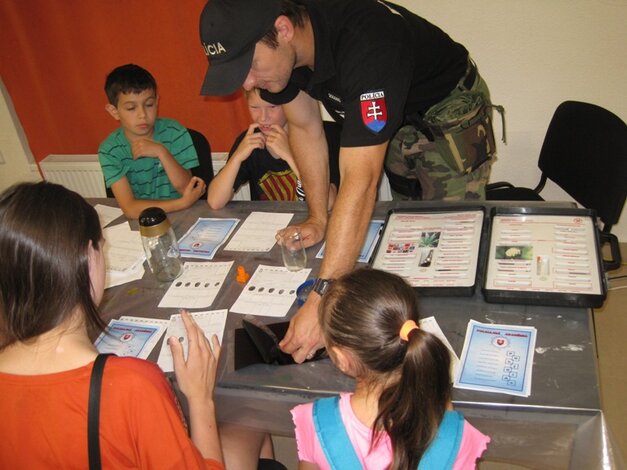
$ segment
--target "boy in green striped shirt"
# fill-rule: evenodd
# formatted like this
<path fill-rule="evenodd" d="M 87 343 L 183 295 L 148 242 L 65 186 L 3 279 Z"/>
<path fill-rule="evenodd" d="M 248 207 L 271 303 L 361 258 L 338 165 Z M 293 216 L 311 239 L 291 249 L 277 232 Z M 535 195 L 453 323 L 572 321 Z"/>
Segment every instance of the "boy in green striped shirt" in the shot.
<path fill-rule="evenodd" d="M 148 71 L 134 64 L 126 64 L 115 69 L 106 77 L 105 88 L 109 103 L 105 106 L 106 110 L 121 126 L 109 135 L 100 146 L 98 152 L 106 186 L 110 187 L 120 207 L 128 218 L 137 218 L 143 209 L 157 206 L 168 212 L 182 210 L 192 205 L 204 193 L 205 185 L 203 180 L 192 175 L 190 170 L 200 164 L 188 130 L 175 120 L 157 117 L 158 98 L 156 81 Z"/>

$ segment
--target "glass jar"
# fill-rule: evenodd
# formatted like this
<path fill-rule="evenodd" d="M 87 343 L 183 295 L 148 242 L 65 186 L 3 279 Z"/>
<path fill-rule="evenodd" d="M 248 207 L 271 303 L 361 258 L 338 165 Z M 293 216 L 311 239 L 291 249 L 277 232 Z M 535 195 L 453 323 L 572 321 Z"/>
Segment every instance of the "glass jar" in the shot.
<path fill-rule="evenodd" d="M 143 246 L 150 269 L 157 279 L 162 282 L 171 281 L 179 277 L 183 270 L 183 266 L 174 232 L 168 219 L 165 213 L 161 208 L 155 207 L 151 207 L 143 210 L 139 217 L 139 224 L 142 241 Z"/>

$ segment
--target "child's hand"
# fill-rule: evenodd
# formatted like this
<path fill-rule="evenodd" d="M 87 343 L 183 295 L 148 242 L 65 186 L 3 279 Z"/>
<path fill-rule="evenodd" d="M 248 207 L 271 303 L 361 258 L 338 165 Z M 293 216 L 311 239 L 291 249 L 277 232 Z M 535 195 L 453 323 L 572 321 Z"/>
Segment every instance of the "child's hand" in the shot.
<path fill-rule="evenodd" d="M 290 166 L 292 165 L 293 161 L 287 133 L 284 128 L 274 123 L 266 135 L 266 147 L 273 157 L 287 161 Z"/>
<path fill-rule="evenodd" d="M 143 157 L 159 158 L 162 154 L 165 148 L 161 143 L 154 141 L 150 139 L 143 138 L 132 142 L 131 144 L 131 148 L 133 159 L 137 159 Z"/>
<path fill-rule="evenodd" d="M 202 403 L 213 400 L 213 392 L 215 385 L 218 361 L 221 349 L 219 341 L 216 335 L 212 336 L 210 344 L 203 331 L 196 323 L 187 311 L 182 311 L 181 315 L 187 334 L 188 356 L 186 361 L 183 355 L 183 348 L 177 337 L 170 337 L 168 341 L 172 354 L 175 373 L 178 385 L 189 401 L 202 399 Z"/>
<path fill-rule="evenodd" d="M 183 193 L 182 197 L 187 201 L 192 203 L 198 200 L 205 190 L 206 186 L 205 182 L 200 178 L 196 176 L 192 176 Z"/>
<path fill-rule="evenodd" d="M 263 133 L 254 131 L 259 128 L 259 124 L 255 123 L 250 125 L 244 137 L 233 154 L 231 158 L 236 160 L 243 161 L 247 159 L 255 149 L 261 149 L 265 148 L 266 142 L 266 138 Z"/>

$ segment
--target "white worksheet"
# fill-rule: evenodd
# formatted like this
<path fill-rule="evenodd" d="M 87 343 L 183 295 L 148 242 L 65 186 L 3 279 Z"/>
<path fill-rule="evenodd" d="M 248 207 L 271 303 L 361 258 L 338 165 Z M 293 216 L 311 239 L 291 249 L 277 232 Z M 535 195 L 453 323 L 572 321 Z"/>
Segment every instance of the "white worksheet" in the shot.
<path fill-rule="evenodd" d="M 101 227 L 105 227 L 114 220 L 123 215 L 123 212 L 120 208 L 108 206 L 100 204 L 96 204 L 94 207 L 98 215 L 100 221 Z"/>
<path fill-rule="evenodd" d="M 118 271 L 106 270 L 105 285 L 105 289 L 116 286 L 128 283 L 137 280 L 142 279 L 145 272 L 143 265 L 143 258 L 141 262 L 135 265 L 130 269 L 123 271 Z"/>
<path fill-rule="evenodd" d="M 223 284 L 228 273 L 233 265 L 233 261 L 228 262 L 188 262 L 184 263 L 184 270 L 180 277 L 173 281 L 160 302 L 158 306 L 165 308 L 188 308 L 192 309 L 209 307 L 214 301 Z"/>
<path fill-rule="evenodd" d="M 178 337 L 183 346 L 184 353 L 184 357 L 187 358 L 188 348 L 187 334 L 180 314 L 175 314 L 170 317 L 169 324 L 167 329 L 158 360 L 159 367 L 165 372 L 173 372 L 173 361 L 170 348 L 167 343 L 167 339 L 173 336 Z M 190 313 L 194 320 L 203 331 L 211 343 L 211 336 L 216 334 L 221 344 L 222 340 L 228 311 L 224 309 L 202 312 Z"/>
<path fill-rule="evenodd" d="M 434 316 L 420 319 L 419 324 L 420 328 L 438 337 L 450 351 L 451 358 L 450 367 L 450 376 L 452 381 L 456 377 L 460 362 L 455 352 L 440 327 Z"/>
<path fill-rule="evenodd" d="M 285 317 L 296 297 L 296 290 L 307 278 L 312 269 L 305 269 L 295 272 L 290 271 L 282 266 L 275 266 L 259 265 L 256 270 L 236 301 L 231 307 L 231 311 L 244 314 L 278 317 Z"/>
<path fill-rule="evenodd" d="M 224 250 L 251 252 L 269 252 L 276 243 L 275 237 L 277 231 L 287 226 L 293 217 L 293 213 L 251 212 L 227 245 Z"/>
<path fill-rule="evenodd" d="M 103 249 L 105 258 L 106 270 L 105 288 L 111 287 L 142 278 L 144 274 L 143 264 L 145 259 L 145 254 L 139 232 L 131 230 L 128 221 L 124 223 L 103 229 L 103 236 L 105 240 Z"/>
<path fill-rule="evenodd" d="M 114 271 L 124 271 L 131 268 L 139 263 L 142 264 L 145 258 L 145 254 L 139 232 L 131 230 L 127 221 L 121 224 L 103 229 L 103 236 L 105 240 L 104 247 L 104 252 L 107 269 Z"/>

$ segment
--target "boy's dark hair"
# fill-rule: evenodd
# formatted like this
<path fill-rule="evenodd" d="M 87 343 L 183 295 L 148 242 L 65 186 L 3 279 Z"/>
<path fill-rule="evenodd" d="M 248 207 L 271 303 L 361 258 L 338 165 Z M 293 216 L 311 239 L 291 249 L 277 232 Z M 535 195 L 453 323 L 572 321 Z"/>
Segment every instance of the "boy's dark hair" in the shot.
<path fill-rule="evenodd" d="M 109 73 L 106 79 L 104 89 L 110 104 L 117 106 L 120 93 L 139 93 L 151 89 L 157 92 L 157 85 L 153 76 L 146 69 L 134 64 L 126 64 L 116 68 Z"/>
<path fill-rule="evenodd" d="M 280 12 L 278 16 L 286 15 L 296 27 L 303 27 L 305 23 L 305 19 L 308 18 L 308 14 L 304 5 L 302 5 L 295 1 L 291 0 L 281 0 Z M 273 25 L 260 40 L 260 41 L 272 48 L 276 48 L 278 45 L 276 27 Z"/>
<path fill-rule="evenodd" d="M 0 350 L 16 342 L 25 342 L 49 331 L 61 324 L 72 315 L 77 307 L 83 313 L 88 330 L 101 331 L 105 327 L 92 297 L 92 287 L 89 270 L 89 242 L 97 250 L 101 249 L 102 230 L 95 209 L 78 194 L 60 185 L 45 182 L 17 184 L 0 195 L 0 295 Z"/>
<path fill-rule="evenodd" d="M 390 436 L 393 452 L 392 470 L 416 468 L 427 448 L 434 438 L 451 398 L 451 389 L 449 372 L 450 354 L 447 348 L 436 336 L 421 329 L 412 330 L 406 342 L 400 338 L 400 330 L 405 321 L 412 320 L 418 323 L 418 303 L 413 288 L 398 276 L 374 269 L 362 268 L 349 273 L 336 280 L 323 298 L 319 311 L 319 320 L 327 348 L 335 346 L 349 350 L 354 359 L 355 375 L 374 389 L 383 384 L 383 388 L 378 403 L 378 415 L 373 424 L 371 447 L 375 445 L 383 430 Z"/>

